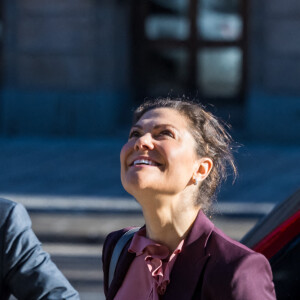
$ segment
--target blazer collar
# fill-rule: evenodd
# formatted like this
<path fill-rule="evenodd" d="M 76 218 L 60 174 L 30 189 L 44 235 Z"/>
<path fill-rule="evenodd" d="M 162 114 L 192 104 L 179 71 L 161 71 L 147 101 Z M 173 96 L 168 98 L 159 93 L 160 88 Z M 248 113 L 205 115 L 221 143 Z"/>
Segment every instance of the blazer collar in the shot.
<path fill-rule="evenodd" d="M 170 283 L 163 298 L 165 300 L 192 299 L 194 293 L 200 278 L 202 272 L 204 271 L 206 263 L 211 254 L 206 251 L 206 245 L 209 238 L 214 227 L 213 223 L 207 218 L 201 210 L 200 210 L 196 219 L 185 241 L 182 251 L 178 256 L 171 272 Z"/>
<path fill-rule="evenodd" d="M 210 235 L 214 227 L 213 223 L 206 217 L 204 213 L 200 210 L 192 227 L 186 238 L 181 252 L 178 256 L 171 272 L 170 283 L 167 288 L 166 293 L 163 298 L 165 300 L 192 299 L 196 287 L 200 277 L 205 267 L 205 264 L 210 255 L 209 253 L 206 253 L 206 245 Z M 113 300 L 125 277 L 130 265 L 135 257 L 135 253 L 129 253 L 128 250 L 130 243 L 130 241 L 126 246 L 121 255 L 116 270 L 116 275 L 114 278 L 108 291 L 107 300 Z"/>
<path fill-rule="evenodd" d="M 212 231 L 213 231 L 214 225 L 206 216 L 203 212 L 204 211 L 200 210 L 193 224 L 191 229 L 186 238 L 184 244 L 186 248 L 188 248 L 195 243 L 196 243 L 198 248 L 200 245 L 200 243 L 203 247 L 203 252 L 206 245 L 209 237 Z"/>

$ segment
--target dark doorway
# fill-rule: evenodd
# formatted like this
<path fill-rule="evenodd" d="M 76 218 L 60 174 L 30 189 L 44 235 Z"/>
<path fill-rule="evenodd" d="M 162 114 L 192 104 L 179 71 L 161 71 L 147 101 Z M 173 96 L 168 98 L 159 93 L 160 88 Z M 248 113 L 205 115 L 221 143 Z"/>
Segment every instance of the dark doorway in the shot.
<path fill-rule="evenodd" d="M 173 97 L 185 95 L 192 98 L 200 98 L 205 102 L 216 104 L 243 104 L 247 80 L 246 76 L 247 24 L 247 1 L 237 0 L 137 0 L 132 2 L 132 28 L 133 36 L 132 47 L 133 69 L 132 80 L 135 102 L 140 102 L 146 97 L 174 96 Z"/>

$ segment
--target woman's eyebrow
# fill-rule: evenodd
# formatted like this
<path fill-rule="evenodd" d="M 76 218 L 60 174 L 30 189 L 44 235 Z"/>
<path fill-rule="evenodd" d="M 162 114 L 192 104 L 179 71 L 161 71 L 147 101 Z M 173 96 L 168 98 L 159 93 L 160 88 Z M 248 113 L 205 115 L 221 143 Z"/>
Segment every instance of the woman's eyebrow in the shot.
<path fill-rule="evenodd" d="M 130 128 L 132 129 L 133 128 L 137 128 L 142 129 L 142 126 L 135 124 L 137 125 L 134 125 Z"/>
<path fill-rule="evenodd" d="M 174 125 L 170 124 L 159 124 L 157 125 L 156 125 L 152 128 L 157 129 L 158 129 L 162 127 L 172 127 L 173 129 L 178 130 Z"/>
<path fill-rule="evenodd" d="M 166 124 L 168 123 L 164 124 L 158 124 L 153 127 L 153 129 L 158 129 L 162 127 L 171 127 L 176 130 L 178 131 L 178 130 L 174 125 L 170 124 Z M 135 128 L 142 129 L 143 129 L 143 126 L 139 125 L 140 124 L 136 124 L 132 126 L 131 129 Z"/>

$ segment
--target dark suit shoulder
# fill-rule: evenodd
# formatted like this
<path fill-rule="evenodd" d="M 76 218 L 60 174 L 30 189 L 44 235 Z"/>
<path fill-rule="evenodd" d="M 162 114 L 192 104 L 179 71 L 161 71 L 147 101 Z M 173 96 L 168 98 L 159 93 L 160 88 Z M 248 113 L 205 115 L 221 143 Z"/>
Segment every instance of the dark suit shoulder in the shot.
<path fill-rule="evenodd" d="M 4 199 L 5 198 L 0 198 L 0 227 L 2 227 L 11 213 L 14 208 L 17 204 L 17 203 L 10 200 Z"/>
<path fill-rule="evenodd" d="M 1 222 L 2 220 L 7 218 L 11 211 L 17 204 L 17 203 L 7 199 L 1 198 L 0 199 L 0 218 Z"/>
<path fill-rule="evenodd" d="M 22 229 L 23 230 L 30 228 L 31 228 L 31 220 L 25 208 L 22 204 L 18 203 L 5 199 L 0 198 L 0 203 L 0 228 L 4 231 L 12 230 L 12 231 L 16 230 L 17 231 Z"/>
<path fill-rule="evenodd" d="M 79 299 L 78 294 L 51 260 L 48 253 L 43 250 L 38 239 L 32 230 L 30 217 L 23 205 L 9 200 L 0 199 L 1 213 L 3 217 L 1 229 L 1 264 L 0 262 L 1 277 L 0 292 L 7 296 L 12 293 L 18 299 L 49 299 Z"/>
<path fill-rule="evenodd" d="M 9 208 L 15 206 L 17 203 L 11 200 L 6 199 L 4 198 L 0 198 L 0 203 L 1 207 L 5 208 Z"/>

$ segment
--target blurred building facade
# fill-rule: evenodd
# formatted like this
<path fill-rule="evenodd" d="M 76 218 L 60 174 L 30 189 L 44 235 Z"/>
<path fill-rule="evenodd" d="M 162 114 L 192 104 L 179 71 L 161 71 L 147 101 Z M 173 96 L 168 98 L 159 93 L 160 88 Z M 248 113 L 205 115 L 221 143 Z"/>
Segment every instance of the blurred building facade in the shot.
<path fill-rule="evenodd" d="M 154 0 L 148 1 L 136 0 L 1 0 L 1 75 L 0 134 L 7 136 L 24 135 L 67 136 L 100 136 L 104 134 L 115 134 L 122 125 L 129 122 L 128 118 L 132 107 L 147 97 L 186 95 L 215 105 L 219 110 L 231 113 L 235 126 L 242 126 L 256 139 L 297 141 L 300 137 L 300 37 L 300 2 L 296 0 Z"/>

